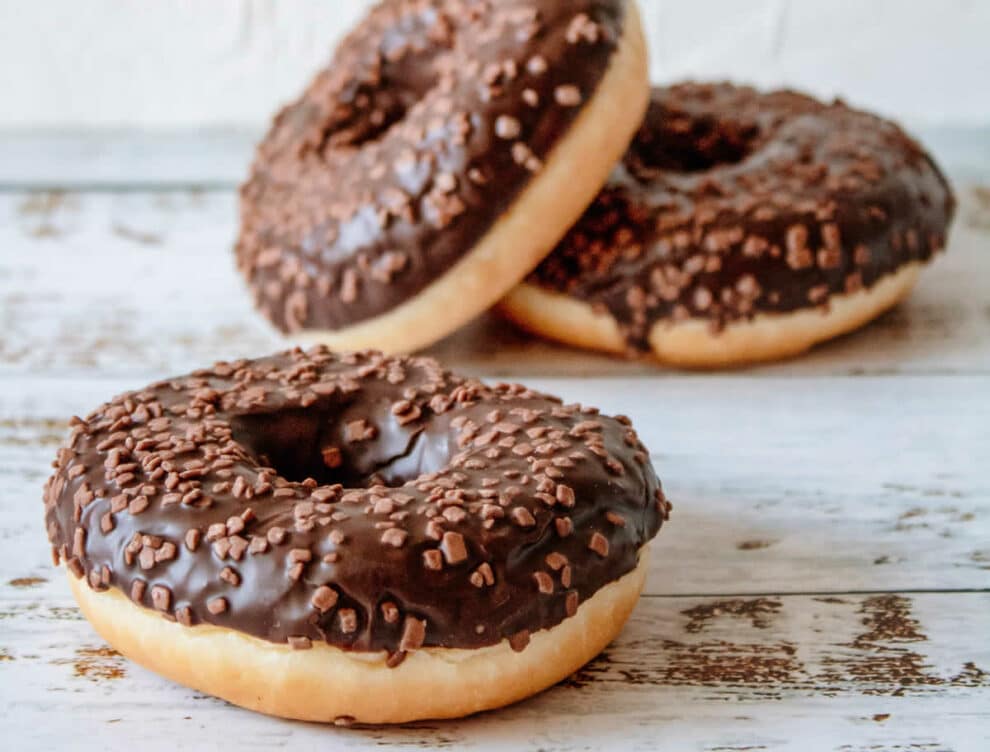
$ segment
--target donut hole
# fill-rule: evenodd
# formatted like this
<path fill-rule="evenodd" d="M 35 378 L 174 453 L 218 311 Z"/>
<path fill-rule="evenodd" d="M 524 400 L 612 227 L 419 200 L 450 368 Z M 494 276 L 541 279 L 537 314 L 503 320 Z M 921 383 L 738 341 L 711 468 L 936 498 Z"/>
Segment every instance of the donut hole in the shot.
<path fill-rule="evenodd" d="M 373 62 L 363 61 L 351 77 L 338 79 L 333 78 L 349 67 L 345 62 L 340 68 L 332 65 L 330 73 L 329 95 L 326 99 L 331 109 L 323 133 L 321 149 L 348 151 L 361 149 L 385 139 L 392 128 L 404 122 L 418 104 L 425 103 L 438 88 L 442 77 L 441 70 L 446 68 L 448 79 L 452 68 L 445 59 L 456 43 L 451 33 L 437 34 L 449 20 L 439 18 L 434 7 L 427 6 L 414 6 L 404 10 L 398 24 L 402 34 L 374 40 Z M 352 49 L 346 42 L 343 57 L 347 59 Z M 368 57 L 369 49 L 356 55 L 359 59 Z M 309 121 L 313 113 L 308 113 L 303 121 Z"/>
<path fill-rule="evenodd" d="M 395 125 L 404 120 L 408 111 L 422 95 L 418 92 L 381 88 L 370 90 L 362 86 L 349 100 L 338 103 L 337 114 L 326 134 L 323 146 L 332 150 L 359 149 L 379 140 Z"/>
<path fill-rule="evenodd" d="M 626 156 L 626 163 L 633 173 L 652 180 L 658 171 L 693 173 L 711 170 L 719 166 L 738 164 L 752 153 L 759 131 L 757 125 L 723 120 L 709 116 L 669 115 L 662 117 L 659 127 L 641 133 Z"/>
<path fill-rule="evenodd" d="M 311 409 L 290 409 L 271 414 L 242 415 L 231 421 L 233 439 L 254 458 L 260 466 L 272 468 L 279 476 L 291 482 L 301 482 L 311 479 L 322 485 L 341 484 L 348 488 L 368 488 L 375 485 L 398 487 L 415 480 L 424 474 L 437 472 L 445 468 L 451 453 L 445 436 L 432 435 L 422 428 L 406 430 L 387 418 L 361 425 L 374 426 L 367 437 L 354 441 L 347 423 L 361 422 L 339 409 Z"/>

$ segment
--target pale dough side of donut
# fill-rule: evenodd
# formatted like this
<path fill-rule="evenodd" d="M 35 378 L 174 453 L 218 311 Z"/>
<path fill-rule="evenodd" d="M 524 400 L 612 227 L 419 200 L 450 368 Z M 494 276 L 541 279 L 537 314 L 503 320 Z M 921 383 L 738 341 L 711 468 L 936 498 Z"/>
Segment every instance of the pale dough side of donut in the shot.
<path fill-rule="evenodd" d="M 308 650 L 298 650 L 211 625 L 187 627 L 168 621 L 150 609 L 136 605 L 117 590 L 95 591 L 70 573 L 66 575 L 81 610 L 99 634 L 126 657 L 174 681 L 256 711 L 287 718 L 326 722 L 347 718 L 366 723 L 396 723 L 421 719 L 458 717 L 516 702 L 559 682 L 590 660 L 617 636 L 637 602 L 646 575 L 648 555 L 644 547 L 636 569 L 604 587 L 578 608 L 576 614 L 550 629 L 534 633 L 528 646 L 519 653 L 512 650 L 507 641 L 474 650 L 429 648 L 410 653 L 396 669 L 385 666 L 386 654 L 349 652 L 321 643 Z"/>
<path fill-rule="evenodd" d="M 665 321 L 654 324 L 648 337 L 654 355 L 661 363 L 688 368 L 721 368 L 786 358 L 804 352 L 819 343 L 856 329 L 895 305 L 908 295 L 916 282 L 923 264 L 912 261 L 868 288 L 854 293 L 830 297 L 827 310 L 813 308 L 787 313 L 760 313 L 752 319 L 730 323 L 721 331 L 713 331 L 707 321 L 696 319 L 674 322 Z M 513 290 L 500 304 L 500 311 L 519 326 L 539 335 L 579 347 L 615 353 L 625 352 L 625 341 L 614 318 L 610 314 L 595 312 L 590 304 L 525 282 Z"/>
<path fill-rule="evenodd" d="M 413 351 L 437 341 L 492 306 L 531 271 L 545 257 L 595 197 L 641 123 L 649 98 L 647 51 L 636 3 L 629 0 L 622 37 L 602 81 L 570 128 L 548 156 L 541 171 L 535 175 L 516 200 L 471 250 L 444 274 L 418 294 L 385 313 L 338 330 L 306 330 L 291 334 L 292 338 L 303 342 L 324 344 L 336 350 L 376 349 L 391 353 Z"/>

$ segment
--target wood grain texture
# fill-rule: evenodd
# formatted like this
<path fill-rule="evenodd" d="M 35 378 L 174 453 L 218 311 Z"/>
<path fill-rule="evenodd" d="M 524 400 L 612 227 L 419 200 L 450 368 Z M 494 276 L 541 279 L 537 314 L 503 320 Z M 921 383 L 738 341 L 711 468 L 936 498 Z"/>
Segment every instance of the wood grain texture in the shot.
<path fill-rule="evenodd" d="M 647 594 L 700 594 L 823 593 L 857 591 L 977 589 L 990 587 L 990 481 L 984 469 L 990 452 L 990 400 L 976 398 L 988 390 L 986 377 L 758 379 L 730 377 L 711 379 L 528 379 L 530 385 L 613 412 L 632 416 L 675 508 L 671 519 L 655 541 Z M 0 551 L 0 563 L 9 562 L 8 578 L 44 576 L 50 556 L 41 529 L 40 490 L 70 414 L 85 414 L 115 393 L 145 385 L 129 377 L 111 380 L 7 379 L 0 399 L 0 513 L 9 542 Z"/>
<path fill-rule="evenodd" d="M 506 710 L 451 723 L 424 723 L 392 728 L 326 728 L 261 717 L 173 685 L 125 661 L 99 640 L 76 611 L 61 573 L 52 569 L 42 524 L 41 488 L 71 413 L 85 413 L 113 394 L 223 358 L 255 355 L 286 346 L 251 310 L 230 256 L 236 209 L 230 191 L 13 192 L 0 195 L 0 738 L 18 750 L 103 749 L 140 744 L 141 749 L 357 749 L 692 750 L 985 750 L 990 742 L 990 405 L 990 189 L 967 187 L 949 250 L 926 274 L 911 301 L 864 330 L 792 362 L 733 373 L 689 374 L 594 356 L 532 340 L 489 317 L 430 350 L 452 366 L 488 377 L 505 377 L 634 418 L 676 508 L 654 545 L 646 592 L 625 632 L 598 659 L 552 690 Z"/>
<path fill-rule="evenodd" d="M 236 205 L 230 192 L 171 191 L 156 193 L 69 193 L 47 192 L 0 194 L 0 375 L 43 373 L 81 378 L 90 375 L 158 375 L 183 372 L 219 358 L 263 353 L 285 344 L 251 308 L 242 281 L 233 268 L 232 244 L 236 228 Z M 818 348 L 803 359 L 749 370 L 752 375 L 853 375 L 882 373 L 949 374 L 990 372 L 990 309 L 985 283 L 990 274 L 990 199 L 984 188 L 964 188 L 960 213 L 946 254 L 937 258 L 908 302 L 861 331 Z M 552 345 L 529 337 L 487 315 L 429 350 L 455 368 L 490 376 L 660 376 L 672 374 L 648 363 L 627 362 Z"/>
<path fill-rule="evenodd" d="M 990 630 L 990 594 L 952 594 L 744 598 L 644 597 L 623 633 L 599 658 L 551 690 L 507 709 L 455 722 L 413 724 L 391 728 L 328 728 L 261 717 L 172 684 L 129 663 L 101 642 L 76 612 L 62 576 L 50 581 L 0 585 L 0 698 L 5 706 L 0 728 L 20 741 L 19 749 L 60 749 L 71 737 L 73 750 L 111 749 L 140 738 L 141 749 L 365 749 L 369 748 L 569 751 L 579 749 L 851 749 L 976 750 L 987 741 L 987 712 L 990 705 L 990 648 L 985 641 L 960 641 L 958 633 L 985 634 Z"/>

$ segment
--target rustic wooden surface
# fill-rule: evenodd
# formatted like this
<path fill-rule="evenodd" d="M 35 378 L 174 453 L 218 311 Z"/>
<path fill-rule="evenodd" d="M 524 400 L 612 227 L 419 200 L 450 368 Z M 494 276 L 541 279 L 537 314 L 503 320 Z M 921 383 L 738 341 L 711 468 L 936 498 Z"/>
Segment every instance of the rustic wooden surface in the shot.
<path fill-rule="evenodd" d="M 236 205 L 230 190 L 137 190 L 101 185 L 99 191 L 5 190 L 0 197 L 0 738 L 17 750 L 140 748 L 499 749 L 699 749 L 984 750 L 990 745 L 990 316 L 990 189 L 971 184 L 960 189 L 962 204 L 949 251 L 926 273 L 912 300 L 862 331 L 788 363 L 724 374 L 689 374 L 603 358 L 534 341 L 489 316 L 432 349 L 449 364 L 480 375 L 515 379 L 634 418 L 675 505 L 674 516 L 655 543 L 646 593 L 624 633 L 605 653 L 568 681 L 515 707 L 456 722 L 414 724 L 395 728 L 327 728 L 260 717 L 166 682 L 125 661 L 98 639 L 75 609 L 62 576 L 51 568 L 41 520 L 40 490 L 70 414 L 86 411 L 114 393 L 224 357 L 259 354 L 284 345 L 251 311 L 230 257 Z"/>

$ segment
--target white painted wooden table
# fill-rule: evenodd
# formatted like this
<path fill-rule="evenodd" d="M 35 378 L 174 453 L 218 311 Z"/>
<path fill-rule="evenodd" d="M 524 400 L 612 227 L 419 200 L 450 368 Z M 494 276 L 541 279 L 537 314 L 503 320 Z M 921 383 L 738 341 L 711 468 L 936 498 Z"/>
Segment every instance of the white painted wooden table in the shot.
<path fill-rule="evenodd" d="M 464 720 L 386 728 L 326 728 L 258 716 L 167 682 L 125 661 L 98 639 L 75 609 L 64 581 L 51 567 L 42 524 L 41 487 L 70 415 L 86 411 L 116 392 L 223 358 L 261 354 L 285 345 L 251 311 L 230 256 L 236 209 L 228 172 L 189 167 L 187 147 L 170 140 L 161 158 L 141 148 L 143 172 L 133 176 L 89 142 L 0 141 L 0 155 L 23 155 L 3 168 L 0 198 L 0 750 L 141 748 L 316 749 L 424 748 L 556 750 L 613 749 L 990 750 L 990 191 L 967 176 L 959 188 L 962 205 L 948 252 L 924 277 L 912 300 L 868 328 L 792 362 L 722 375 L 687 374 L 593 356 L 534 341 L 486 318 L 433 349 L 452 366 L 490 377 L 509 377 L 634 418 L 675 505 L 673 518 L 657 539 L 645 594 L 624 633 L 604 654 L 566 682 L 514 707 Z M 74 190 L 37 190 L 61 169 Z M 168 186 L 156 182 L 156 168 L 171 178 Z M 183 182 L 209 184 L 210 190 L 190 190 Z M 34 148 L 42 162 L 22 158 Z"/>

